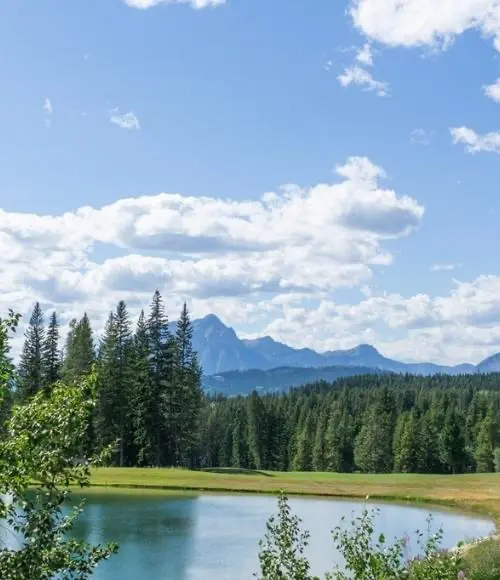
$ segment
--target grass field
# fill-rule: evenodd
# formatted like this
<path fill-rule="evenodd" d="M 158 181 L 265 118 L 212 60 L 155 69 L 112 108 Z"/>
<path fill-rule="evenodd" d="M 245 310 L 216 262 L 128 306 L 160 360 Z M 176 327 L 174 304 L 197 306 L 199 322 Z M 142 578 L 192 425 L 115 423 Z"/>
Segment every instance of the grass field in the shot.
<path fill-rule="evenodd" d="M 242 471 L 244 470 L 192 471 L 178 469 L 130 468 L 101 468 L 92 472 L 92 486 L 108 486 L 116 488 L 130 488 L 224 492 L 265 493 L 274 494 L 282 490 L 288 494 L 364 498 L 368 495 L 373 499 L 433 503 L 474 511 L 493 518 L 500 529 L 500 474 L 480 474 L 448 476 L 438 475 L 409 475 L 405 474 L 373 475 L 303 472 L 291 473 Z"/>

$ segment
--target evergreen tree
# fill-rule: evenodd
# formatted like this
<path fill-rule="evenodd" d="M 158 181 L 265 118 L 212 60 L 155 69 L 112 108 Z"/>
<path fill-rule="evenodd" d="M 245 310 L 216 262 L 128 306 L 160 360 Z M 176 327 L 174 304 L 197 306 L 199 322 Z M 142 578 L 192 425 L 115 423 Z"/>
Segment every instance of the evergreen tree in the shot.
<path fill-rule="evenodd" d="M 390 413 L 385 408 L 382 403 L 376 403 L 369 408 L 364 420 L 363 425 L 355 441 L 355 448 L 354 450 L 355 462 L 359 469 L 364 472 L 381 473 L 387 473 L 392 471 L 393 462 L 392 449 L 393 436 Z"/>
<path fill-rule="evenodd" d="M 396 428 L 395 438 L 396 442 L 395 448 L 394 459 L 395 470 L 404 473 L 414 473 L 418 471 L 419 459 L 418 455 L 420 447 L 418 437 L 418 430 L 417 421 L 413 412 L 409 412 L 400 417 L 402 420 Z"/>
<path fill-rule="evenodd" d="M 21 401 L 25 401 L 33 396 L 43 388 L 43 375 L 42 358 L 43 348 L 45 341 L 45 331 L 43 323 L 43 314 L 39 303 L 37 302 L 34 308 L 30 319 L 28 328 L 25 332 L 25 339 L 18 369 L 18 395 Z"/>
<path fill-rule="evenodd" d="M 62 374 L 63 378 L 66 382 L 73 383 L 90 374 L 95 358 L 95 353 L 92 330 L 87 313 L 86 312 L 80 321 L 73 320 L 70 324 L 70 330 L 66 342 L 65 355 L 62 368 Z"/>
<path fill-rule="evenodd" d="M 317 422 L 315 435 L 314 436 L 314 442 L 312 452 L 312 466 L 314 470 L 321 472 L 326 470 L 325 440 L 325 436 L 327 420 L 327 413 L 323 410 Z"/>
<path fill-rule="evenodd" d="M 267 461 L 266 452 L 267 423 L 266 410 L 263 401 L 254 391 L 249 397 L 248 406 L 247 405 L 248 413 L 247 418 L 248 432 L 249 467 L 256 470 L 264 469 Z"/>
<path fill-rule="evenodd" d="M 422 473 L 438 473 L 442 472 L 442 466 L 440 456 L 440 446 L 438 430 L 432 418 L 432 413 L 429 411 L 421 417 L 420 422 L 419 431 L 420 447 L 418 453 L 418 471 Z"/>
<path fill-rule="evenodd" d="M 55 310 L 51 315 L 45 340 L 43 344 L 42 357 L 42 379 L 44 388 L 49 389 L 59 380 L 61 368 L 61 354 L 59 350 L 59 326 Z"/>
<path fill-rule="evenodd" d="M 191 466 L 194 458 L 194 452 L 198 443 L 200 410 L 202 401 L 201 378 L 201 371 L 196 354 L 192 347 L 193 329 L 185 302 L 178 323 L 173 348 L 175 364 L 175 371 L 170 390 L 170 422 L 174 427 L 174 449 L 175 461 L 176 465 Z"/>
<path fill-rule="evenodd" d="M 446 414 L 445 422 L 441 434 L 441 451 L 443 464 L 448 471 L 454 474 L 463 472 L 466 458 L 465 445 L 465 441 L 461 425 L 463 424 L 460 418 L 453 408 L 449 408 Z"/>
<path fill-rule="evenodd" d="M 481 423 L 477 438 L 475 451 L 476 469 L 477 473 L 486 473 L 494 471 L 494 451 L 492 437 L 492 427 L 493 427 L 491 419 L 487 416 Z"/>
<path fill-rule="evenodd" d="M 151 455 L 147 462 L 157 466 L 173 464 L 173 450 L 171 446 L 171 439 L 168 429 L 171 413 L 169 395 L 169 390 L 171 386 L 172 365 L 171 337 L 168 328 L 168 321 L 160 292 L 156 291 L 153 297 L 150 313 L 147 323 L 147 330 L 149 357 L 149 397 L 148 408 L 145 414 L 147 418 L 146 432 L 151 442 Z"/>
<path fill-rule="evenodd" d="M 312 471 L 312 454 L 314 426 L 312 414 L 309 412 L 306 418 L 297 440 L 297 446 L 295 455 L 293 459 L 292 467 L 293 471 Z"/>
<path fill-rule="evenodd" d="M 132 432 L 127 428 L 133 415 L 130 407 L 133 370 L 133 350 L 132 335 L 129 317 L 125 302 L 120 301 L 115 314 L 111 312 L 108 320 L 100 347 L 98 365 L 99 389 L 99 404 L 97 422 L 99 440 L 103 446 L 118 441 L 118 448 L 116 463 L 121 467 L 130 461 Z"/>
<path fill-rule="evenodd" d="M 143 309 L 139 317 L 134 338 L 133 365 L 132 414 L 133 440 L 137 455 L 137 462 L 139 466 L 150 465 L 154 464 L 153 451 L 153 440 L 149 414 L 152 407 L 150 374 L 149 369 L 149 342 L 146 321 Z"/>

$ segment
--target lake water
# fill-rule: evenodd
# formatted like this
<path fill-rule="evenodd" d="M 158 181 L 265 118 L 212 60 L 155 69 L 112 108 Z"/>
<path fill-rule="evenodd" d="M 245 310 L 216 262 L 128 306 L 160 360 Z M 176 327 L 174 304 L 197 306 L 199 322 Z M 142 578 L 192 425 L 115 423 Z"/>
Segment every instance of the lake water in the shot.
<path fill-rule="evenodd" d="M 276 497 L 233 495 L 191 495 L 177 496 L 168 494 L 132 493 L 121 494 L 113 491 L 90 494 L 85 512 L 76 527 L 75 533 L 93 543 L 116 541 L 120 544 L 120 553 L 100 566 L 95 575 L 96 580 L 248 580 L 258 571 L 258 542 L 264 536 L 268 517 L 277 511 Z M 434 517 L 433 530 L 444 527 L 444 547 L 451 547 L 461 540 L 486 535 L 495 529 L 491 521 L 432 508 L 370 503 L 368 508 L 377 507 L 381 510 L 378 519 L 378 531 L 383 531 L 390 539 L 408 534 L 411 538 L 416 529 L 425 530 L 427 517 L 431 511 Z M 351 517 L 354 511 L 358 515 L 365 505 L 361 502 L 326 499 L 292 498 L 290 502 L 294 512 L 303 519 L 302 527 L 311 531 L 310 545 L 307 553 L 313 563 L 313 573 L 322 575 L 341 562 L 333 547 L 331 532 L 342 516 Z"/>

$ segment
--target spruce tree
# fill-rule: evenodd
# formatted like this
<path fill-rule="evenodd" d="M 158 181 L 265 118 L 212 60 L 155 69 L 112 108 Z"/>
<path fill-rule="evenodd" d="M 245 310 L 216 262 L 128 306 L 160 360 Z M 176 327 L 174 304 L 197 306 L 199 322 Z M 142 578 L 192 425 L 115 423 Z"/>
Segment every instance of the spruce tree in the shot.
<path fill-rule="evenodd" d="M 148 460 L 157 466 L 173 464 L 173 450 L 171 446 L 171 437 L 168 429 L 170 410 L 169 390 L 171 385 L 172 366 L 171 337 L 168 327 L 168 321 L 161 294 L 157 290 L 154 294 L 147 323 L 147 331 L 149 355 L 149 379 L 150 393 L 149 407 L 146 413 L 148 417 L 147 436 L 151 441 L 151 456 Z"/>
<path fill-rule="evenodd" d="M 492 420 L 487 416 L 481 423 L 477 437 L 475 453 L 476 467 L 476 471 L 479 473 L 488 473 L 494 471 L 494 451 L 492 439 Z"/>
<path fill-rule="evenodd" d="M 317 422 L 312 453 L 312 467 L 315 471 L 322 472 L 326 470 L 325 440 L 327 420 L 327 415 L 324 408 Z"/>
<path fill-rule="evenodd" d="M 43 385 L 45 389 L 49 389 L 60 379 L 61 365 L 61 354 L 59 350 L 59 326 L 56 312 L 54 311 L 51 315 L 45 340 L 43 345 L 42 360 L 42 375 Z"/>
<path fill-rule="evenodd" d="M 387 473 L 392 471 L 393 461 L 393 453 L 392 446 L 393 442 L 392 419 L 384 404 L 380 403 L 375 403 L 368 410 L 363 419 L 363 424 L 361 429 L 355 440 L 355 448 L 354 453 L 356 466 L 364 472 L 379 473 Z"/>
<path fill-rule="evenodd" d="M 201 380 L 201 371 L 196 354 L 193 350 L 192 345 L 193 329 L 185 302 L 177 326 L 175 338 L 174 353 L 175 371 L 170 390 L 171 423 L 174 427 L 174 442 L 175 460 L 177 465 L 192 466 L 193 456 L 198 440 L 199 430 L 199 418 L 202 399 Z"/>
<path fill-rule="evenodd" d="M 133 375 L 133 348 L 130 322 L 125 302 L 120 301 L 117 307 L 116 313 L 110 313 L 99 351 L 98 367 L 99 387 L 99 404 L 97 422 L 99 440 L 103 446 L 118 441 L 117 455 L 114 461 L 121 467 L 130 461 L 132 435 L 129 426 L 132 417 L 131 402 L 131 387 Z"/>
<path fill-rule="evenodd" d="M 296 451 L 292 464 L 293 471 L 312 471 L 312 453 L 314 430 L 314 424 L 311 412 L 309 411 L 298 437 Z"/>
<path fill-rule="evenodd" d="M 450 407 L 447 411 L 441 435 L 440 443 L 442 460 L 446 470 L 454 474 L 463 472 L 466 458 L 465 444 L 465 440 L 462 428 L 463 422 L 455 410 Z"/>
<path fill-rule="evenodd" d="M 133 442 L 137 453 L 137 462 L 139 466 L 152 465 L 154 461 L 153 454 L 153 441 L 151 421 L 152 401 L 151 385 L 149 369 L 149 345 L 146 321 L 143 309 L 139 317 L 134 337 L 133 366 L 133 390 L 131 398 L 133 403 L 132 408 Z"/>
<path fill-rule="evenodd" d="M 249 397 L 247 409 L 248 440 L 249 460 L 250 468 L 259 470 L 264 468 L 267 462 L 265 443 L 267 435 L 267 423 L 266 410 L 262 400 L 255 391 Z"/>
<path fill-rule="evenodd" d="M 67 337 L 62 370 L 62 376 L 66 382 L 75 383 L 80 379 L 90 374 L 95 358 L 95 353 L 92 330 L 87 313 L 86 312 L 80 321 L 73 320 L 70 324 L 70 330 Z"/>
<path fill-rule="evenodd" d="M 25 339 L 18 369 L 18 396 L 21 401 L 25 401 L 33 396 L 43 388 L 43 375 L 42 358 L 43 348 L 45 341 L 45 331 L 43 323 L 43 314 L 39 303 L 37 302 L 33 310 L 28 327 L 25 332 Z"/>

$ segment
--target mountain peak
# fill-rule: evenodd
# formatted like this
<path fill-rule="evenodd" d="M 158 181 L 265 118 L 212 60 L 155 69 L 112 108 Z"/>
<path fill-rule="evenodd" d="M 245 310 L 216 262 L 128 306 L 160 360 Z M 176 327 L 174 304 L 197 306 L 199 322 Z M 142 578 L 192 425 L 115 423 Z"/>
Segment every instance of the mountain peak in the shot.
<path fill-rule="evenodd" d="M 214 314 L 209 314 L 204 317 L 195 321 L 198 324 L 200 324 L 204 326 L 215 326 L 221 328 L 229 328 Z"/>
<path fill-rule="evenodd" d="M 366 355 L 369 354 L 374 354 L 378 355 L 380 354 L 374 346 L 367 344 L 361 344 L 351 350 L 353 351 L 353 352 Z"/>

